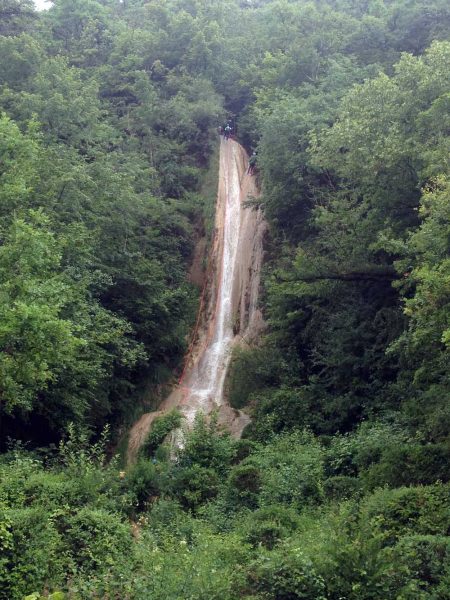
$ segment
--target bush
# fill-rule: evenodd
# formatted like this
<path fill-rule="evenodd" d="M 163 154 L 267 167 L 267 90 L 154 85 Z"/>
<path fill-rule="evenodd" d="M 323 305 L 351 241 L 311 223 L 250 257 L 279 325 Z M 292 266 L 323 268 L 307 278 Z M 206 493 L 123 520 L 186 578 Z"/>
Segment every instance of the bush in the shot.
<path fill-rule="evenodd" d="M 361 425 L 352 437 L 354 441 L 354 462 L 359 472 L 366 470 L 372 465 L 379 462 L 382 458 L 383 454 L 391 448 L 410 441 L 408 434 L 399 424 L 378 422 L 372 423 L 368 422 Z"/>
<path fill-rule="evenodd" d="M 387 540 L 395 540 L 402 535 L 406 535 L 412 532 L 423 535 L 447 535 L 450 530 L 450 515 L 448 508 L 450 501 L 450 484 L 442 485 L 438 484 L 433 486 L 402 488 L 392 490 L 384 489 L 376 492 L 364 500 L 361 506 L 361 520 L 370 530 L 375 527 L 386 535 Z"/>
<path fill-rule="evenodd" d="M 303 531 L 303 519 L 300 523 L 301 531 L 296 537 L 304 552 L 313 560 L 316 571 L 326 583 L 327 597 L 331 600 L 342 598 L 349 600 L 374 600 L 399 599 L 410 600 L 447 598 L 434 592 L 434 588 L 430 586 L 430 596 L 426 591 L 430 582 L 442 591 L 446 576 L 444 562 L 447 550 L 442 549 L 449 540 L 445 537 L 449 527 L 448 494 L 443 485 L 433 488 L 404 488 L 400 490 L 381 490 L 361 501 L 348 501 L 332 507 L 328 511 L 311 515 L 312 523 Z M 417 542 L 405 542 L 409 538 L 417 538 Z"/>
<path fill-rule="evenodd" d="M 298 519 L 297 514 L 293 510 L 280 505 L 275 505 L 257 510 L 252 513 L 247 526 L 244 539 L 254 547 L 261 545 L 270 550 L 274 548 L 280 541 L 290 536 L 298 528 Z"/>
<path fill-rule="evenodd" d="M 58 592 L 58 591 L 52 593 L 45 597 L 36 592 L 25 597 L 24 600 L 65 600 L 66 596 L 63 592 Z"/>
<path fill-rule="evenodd" d="M 325 588 L 324 581 L 315 571 L 312 562 L 303 554 L 299 548 L 282 548 L 269 554 L 264 554 L 256 561 L 250 565 L 247 575 L 248 593 L 253 594 L 258 594 L 266 600 L 325 600 L 324 592 Z"/>
<path fill-rule="evenodd" d="M 239 439 L 236 443 L 236 453 L 235 458 L 233 462 L 235 463 L 239 463 L 251 455 L 255 451 L 259 448 L 259 445 L 255 442 L 251 440 L 247 439 Z"/>
<path fill-rule="evenodd" d="M 226 475 L 236 455 L 236 442 L 233 440 L 228 432 L 219 431 L 214 415 L 208 423 L 203 415 L 198 414 L 195 421 L 193 429 L 187 434 L 184 447 L 179 454 L 179 463 L 181 467 L 188 467 L 194 465 L 200 466 L 206 469 L 212 469 L 218 474 L 222 476 Z"/>
<path fill-rule="evenodd" d="M 161 487 L 161 474 L 155 464 L 147 460 L 140 459 L 130 470 L 125 479 L 125 483 L 131 496 L 133 505 L 139 510 L 145 509 L 152 497 L 159 496 Z"/>
<path fill-rule="evenodd" d="M 171 484 L 171 491 L 184 507 L 190 509 L 195 510 L 200 506 L 217 495 L 219 486 L 219 479 L 216 471 L 210 468 L 203 467 L 198 464 L 195 464 L 189 467 L 181 468 L 174 474 L 174 479 Z"/>
<path fill-rule="evenodd" d="M 1 498 L 9 507 L 22 507 L 25 501 L 25 493 L 24 489 L 29 478 L 34 474 L 39 474 L 43 472 L 43 467 L 42 463 L 34 458 L 31 454 L 11 452 L 0 457 Z"/>
<path fill-rule="evenodd" d="M 180 427 L 181 426 L 182 416 L 180 412 L 176 409 L 175 409 L 168 413 L 155 418 L 152 424 L 151 429 L 145 441 L 141 447 L 140 452 L 141 456 L 151 457 L 156 451 L 170 432 Z"/>
<path fill-rule="evenodd" d="M 338 500 L 343 500 L 351 498 L 361 491 L 361 482 L 356 477 L 340 476 L 327 478 L 324 483 L 324 494 L 327 499 L 335 501 Z"/>
<path fill-rule="evenodd" d="M 302 506 L 320 503 L 323 497 L 323 450 L 315 437 L 309 432 L 295 431 L 289 434 L 285 433 L 273 439 L 271 443 L 252 455 L 251 460 L 258 468 L 261 474 L 260 505 L 269 505 L 281 503 L 296 506 L 299 510 Z"/>
<path fill-rule="evenodd" d="M 309 401 L 307 392 L 298 389 L 280 388 L 281 389 L 267 390 L 256 395 L 257 401 L 256 406 L 253 416 L 253 420 L 248 427 L 246 431 L 246 436 L 254 440 L 265 443 L 275 434 L 291 430 L 295 428 L 302 428 L 310 424 L 312 411 L 312 407 Z"/>
<path fill-rule="evenodd" d="M 442 600 L 450 598 L 450 541 L 448 537 L 434 536 L 413 535 L 402 538 L 393 548 L 385 548 L 386 562 L 386 568 L 380 575 L 386 590 L 388 597 L 409 599 L 422 598 L 438 598 Z"/>
<path fill-rule="evenodd" d="M 186 532 L 192 530 L 192 517 L 184 510 L 179 502 L 172 499 L 160 498 L 152 504 L 150 511 L 145 514 L 144 519 L 153 535 L 157 538 L 161 531 L 164 534 L 168 529 L 173 536 L 185 539 L 189 539 L 191 534 Z"/>
<path fill-rule="evenodd" d="M 368 488 L 372 489 L 386 485 L 397 487 L 406 485 L 431 484 L 441 481 L 445 482 L 449 480 L 450 448 L 443 444 L 424 445 L 414 444 L 403 444 L 389 447 L 384 451 L 380 462 L 371 466 L 363 475 L 364 480 Z"/>
<path fill-rule="evenodd" d="M 384 452 L 395 445 L 408 441 L 408 435 L 397 423 L 368 422 L 361 424 L 355 432 L 343 435 L 336 435 L 331 438 L 325 455 L 325 471 L 330 476 L 354 476 L 367 469 L 381 460 Z"/>
<path fill-rule="evenodd" d="M 326 451 L 325 458 L 325 471 L 328 476 L 352 476 L 357 474 L 357 466 L 355 462 L 355 456 L 357 449 L 357 443 L 355 435 L 346 434 L 333 436 L 330 440 L 330 444 Z"/>
<path fill-rule="evenodd" d="M 65 516 L 60 521 L 67 530 L 64 537 L 66 548 L 72 555 L 77 568 L 89 571 L 106 569 L 116 561 L 120 561 L 132 552 L 132 541 L 131 528 L 128 523 L 124 523 L 117 515 L 106 511 L 88 507 L 83 507 L 74 514 Z"/>
<path fill-rule="evenodd" d="M 233 468 L 228 479 L 228 486 L 230 501 L 252 508 L 258 506 L 258 497 L 261 487 L 261 475 L 258 467 L 251 463 L 241 464 Z"/>
<path fill-rule="evenodd" d="M 108 425 L 105 426 L 97 441 L 93 442 L 90 435 L 87 430 L 80 426 L 76 427 L 73 423 L 70 423 L 67 428 L 65 439 L 61 440 L 59 445 L 57 461 L 70 472 L 77 475 L 90 472 L 95 471 L 106 464 L 106 449 L 108 444 L 110 431 Z"/>
<path fill-rule="evenodd" d="M 249 404 L 253 393 L 266 387 L 278 386 L 280 382 L 280 375 L 283 368 L 283 361 L 279 351 L 265 346 L 246 349 L 239 347 L 234 347 L 226 382 L 226 391 L 229 402 L 233 408 L 241 408 Z"/>
<path fill-rule="evenodd" d="M 67 472 L 52 472 L 44 471 L 32 474 L 23 486 L 23 492 L 25 496 L 24 503 L 28 505 L 41 505 L 48 508 L 52 507 L 59 508 L 62 504 L 78 506 L 92 502 L 104 508 L 116 508 L 120 485 L 120 481 L 116 470 L 104 468 L 81 473 L 77 477 L 73 477 Z"/>
<path fill-rule="evenodd" d="M 45 508 L 41 506 L 6 511 L 5 515 L 8 525 L 8 542 L 1 559 L 6 562 L 6 570 L 0 573 L 0 599 L 5 600 L 22 600 L 23 596 L 48 585 L 54 588 L 58 586 L 65 576 L 73 568 L 73 562 L 68 554 L 66 545 L 56 526 L 53 516 Z"/>

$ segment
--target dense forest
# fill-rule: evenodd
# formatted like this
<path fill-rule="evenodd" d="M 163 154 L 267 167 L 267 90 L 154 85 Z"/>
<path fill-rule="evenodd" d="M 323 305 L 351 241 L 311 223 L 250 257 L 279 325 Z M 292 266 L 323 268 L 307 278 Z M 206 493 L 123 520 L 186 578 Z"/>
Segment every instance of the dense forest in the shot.
<path fill-rule="evenodd" d="M 0 599 L 235 600 L 450 600 L 450 359 L 450 6 L 447 0 L 57 0 L 46 11 L 37 12 L 32 0 L 0 0 Z M 240 144 L 256 153 L 260 197 L 248 199 L 248 210 L 261 206 L 268 223 L 261 301 L 266 326 L 257 344 L 236 348 L 226 386 L 231 406 L 247 411 L 252 420 L 239 441 L 200 414 L 181 449 L 169 449 L 165 436 L 181 422 L 177 411 L 157 419 L 134 465 L 125 466 L 119 453 L 125 430 L 146 406 L 154 406 L 181 370 L 199 302 L 199 289 L 188 277 L 197 239 L 212 236 L 216 183 L 217 127 L 231 118 Z"/>

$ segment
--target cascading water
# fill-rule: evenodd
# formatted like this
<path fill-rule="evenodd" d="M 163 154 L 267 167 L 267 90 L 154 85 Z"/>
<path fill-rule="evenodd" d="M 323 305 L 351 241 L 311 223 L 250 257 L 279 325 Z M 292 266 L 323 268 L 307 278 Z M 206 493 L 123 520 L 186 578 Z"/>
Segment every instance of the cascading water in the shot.
<path fill-rule="evenodd" d="M 129 433 L 128 462 L 133 462 L 150 428 L 154 418 L 176 407 L 185 415 L 185 426 L 191 427 L 197 413 L 210 414 L 214 409 L 218 411 L 219 422 L 228 428 L 232 434 L 238 437 L 249 420 L 247 415 L 230 407 L 224 399 L 224 384 L 233 346 L 237 343 L 245 344 L 258 336 L 263 322 L 258 306 L 258 298 L 263 249 L 263 241 L 266 225 L 261 211 L 243 208 L 243 201 L 249 197 L 258 195 L 254 177 L 247 172 L 248 160 L 244 149 L 235 141 L 221 139 L 219 185 L 216 212 L 215 234 L 211 254 L 211 266 L 204 291 L 209 300 L 202 302 L 195 334 L 186 361 L 185 369 L 178 385 L 162 403 L 158 411 L 144 414 L 134 425 Z M 174 445 L 183 446 L 183 433 L 179 429 L 173 441 Z"/>
<path fill-rule="evenodd" d="M 191 373 L 186 379 L 184 386 L 186 392 L 183 402 L 183 411 L 189 423 L 193 421 L 198 410 L 208 413 L 222 402 L 224 382 L 234 339 L 233 324 L 233 291 L 235 287 L 235 274 L 241 227 L 241 192 L 238 159 L 238 146 L 234 141 L 221 140 L 221 165 L 220 174 L 223 179 L 224 189 L 223 215 L 219 215 L 218 223 L 221 228 L 222 246 L 216 301 L 216 308 L 212 317 L 205 347 Z"/>

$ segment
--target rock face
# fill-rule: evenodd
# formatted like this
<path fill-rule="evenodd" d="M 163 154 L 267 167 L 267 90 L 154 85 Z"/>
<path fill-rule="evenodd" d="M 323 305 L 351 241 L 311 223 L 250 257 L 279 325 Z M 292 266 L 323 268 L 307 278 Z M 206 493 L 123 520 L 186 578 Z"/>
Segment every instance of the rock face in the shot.
<path fill-rule="evenodd" d="M 222 139 L 220 150 L 220 168 L 214 239 L 211 251 L 206 283 L 202 296 L 196 327 L 186 359 L 184 370 L 178 385 L 160 407 L 158 415 L 177 406 L 184 415 L 187 426 L 191 426 L 198 411 L 208 414 L 214 410 L 218 411 L 220 423 L 226 425 L 237 438 L 249 420 L 248 416 L 231 408 L 225 401 L 223 391 L 225 378 L 233 346 L 237 343 L 248 343 L 257 337 L 263 325 L 262 316 L 258 308 L 261 266 L 263 258 L 263 239 L 267 228 L 261 211 L 243 207 L 245 200 L 258 195 L 254 177 L 248 173 L 248 160 L 245 150 L 235 141 Z M 138 436 L 142 442 L 153 420 L 147 413 L 130 430 L 129 460 L 133 459 L 140 445 L 134 438 Z"/>

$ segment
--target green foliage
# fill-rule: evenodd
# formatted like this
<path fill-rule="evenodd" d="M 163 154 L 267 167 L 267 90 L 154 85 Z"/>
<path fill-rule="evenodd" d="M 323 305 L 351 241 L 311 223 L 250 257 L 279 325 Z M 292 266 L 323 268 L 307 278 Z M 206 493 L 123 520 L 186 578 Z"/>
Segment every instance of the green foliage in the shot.
<path fill-rule="evenodd" d="M 275 439 L 272 443 L 253 455 L 250 459 L 260 468 L 262 475 L 262 483 L 260 495 L 260 502 L 266 505 L 278 503 L 292 504 L 300 509 L 307 504 L 314 504 L 321 501 L 322 497 L 323 465 L 323 451 L 312 435 L 306 432 L 294 432 L 294 433 L 282 435 Z"/>
<path fill-rule="evenodd" d="M 2 183 L 0 189 L 0 209 L 3 218 L 7 218 L 2 224 L 2 229 L 9 223 L 14 214 L 14 209 L 26 207 L 36 176 L 37 158 L 39 147 L 35 129 L 35 123 L 29 123 L 29 135 L 22 134 L 16 123 L 3 115 L 0 118 L 0 150 Z"/>
<path fill-rule="evenodd" d="M 448 567 L 450 550 L 448 537 L 418 535 L 406 536 L 397 544 L 386 552 L 389 565 L 396 564 L 395 572 L 392 568 L 386 568 L 385 572 L 388 582 L 387 588 L 390 594 L 397 594 L 406 598 L 423 597 L 429 597 L 444 598 L 448 597 L 449 568 Z"/>
<path fill-rule="evenodd" d="M 449 497 L 449 484 L 424 487 L 399 488 L 394 490 L 379 490 L 366 499 L 361 509 L 361 516 L 368 526 L 374 526 L 390 540 L 394 540 L 405 533 L 409 534 L 412 532 L 423 535 L 446 535 L 449 524 L 449 515 L 446 507 Z"/>
<path fill-rule="evenodd" d="M 129 551 L 132 538 L 129 526 L 118 515 L 102 510 L 85 507 L 79 510 L 75 515 L 59 515 L 57 526 L 67 528 L 65 540 L 74 555 L 76 567 L 89 571 L 99 567 L 103 569 L 109 565 L 113 564 Z"/>
<path fill-rule="evenodd" d="M 285 538 L 290 537 L 296 530 L 298 526 L 298 516 L 294 510 L 287 508 L 282 505 L 276 505 L 258 509 L 252 513 L 250 521 L 247 525 L 246 534 L 246 539 L 251 545 L 256 547 L 260 545 L 271 550 Z"/>
<path fill-rule="evenodd" d="M 247 458 L 231 470 L 229 478 L 229 488 L 230 502 L 242 504 L 250 507 L 267 506 L 278 503 L 295 506 L 298 510 L 307 505 L 319 503 L 322 499 L 323 467 L 323 451 L 313 436 L 306 432 L 295 432 L 281 435 L 273 439 L 269 445 L 256 450 Z"/>
<path fill-rule="evenodd" d="M 288 480 L 286 468 L 295 458 L 286 455 L 288 447 L 293 456 L 296 451 L 312 464 L 317 442 L 309 434 L 297 434 L 276 439 L 277 455 L 271 448 L 255 449 L 250 457 L 231 470 L 229 479 L 221 483 L 214 470 L 195 464 L 189 467 L 140 461 L 121 479 L 116 471 L 93 460 L 88 471 L 75 477 L 70 469 L 60 469 L 61 459 L 54 461 L 55 467 L 44 469 L 43 464 L 23 451 L 16 450 L 1 460 L 1 485 L 0 540 L 3 548 L 2 597 L 21 600 L 37 588 L 60 589 L 87 599 L 93 595 L 113 594 L 137 599 L 149 594 L 157 598 L 176 598 L 188 590 L 193 598 L 222 597 L 232 599 L 237 591 L 248 597 L 277 598 L 281 597 L 334 598 L 345 595 L 353 600 L 371 597 L 380 599 L 402 593 L 412 598 L 417 591 L 439 595 L 446 589 L 449 515 L 448 511 L 449 487 L 442 485 L 381 489 L 354 502 L 335 503 L 329 507 L 309 509 L 304 487 L 301 514 L 296 503 L 290 508 L 285 498 L 254 510 L 252 504 L 236 501 L 233 513 L 223 505 L 233 485 L 239 492 L 251 491 L 259 501 L 265 502 L 264 489 L 278 471 L 282 471 L 285 490 Z M 224 508 L 229 528 L 223 533 L 212 527 L 214 510 L 199 511 L 204 502 L 215 504 L 216 515 Z M 259 482 L 245 466 L 250 459 L 262 465 Z M 294 469 L 289 476 L 293 491 L 298 485 L 298 475 Z M 134 519 L 134 537 L 126 516 L 131 508 Z M 198 514 L 195 519 L 184 512 L 183 507 Z"/>
<path fill-rule="evenodd" d="M 249 403 L 255 394 L 260 388 L 275 386 L 280 382 L 279 372 L 283 367 L 283 362 L 274 349 L 265 347 L 247 349 L 236 347 L 233 351 L 233 355 L 230 363 L 226 386 L 227 390 L 227 397 L 230 405 L 236 408 L 241 408 Z"/>
<path fill-rule="evenodd" d="M 151 429 L 146 439 L 140 449 L 141 454 L 149 457 L 153 455 L 158 448 L 164 441 L 168 434 L 181 426 L 182 416 L 178 410 L 174 409 L 166 414 L 160 416 L 155 419 L 152 424 Z"/>
<path fill-rule="evenodd" d="M 152 70 L 151 55 L 170 52 L 150 21 L 143 28 L 141 19 L 132 45 L 127 43 L 128 23 L 137 7 L 122 7 L 93 2 L 61 3 L 38 16 L 39 32 L 20 33 L 19 22 L 24 24 L 32 6 L 10 1 L 3 10 L 10 22 L 0 33 L 2 86 L 0 107 L 15 123 L 2 116 L 0 142 L 1 169 L 0 208 L 4 238 L 12 218 L 29 221 L 28 208 L 39 209 L 46 220 L 49 244 L 54 240 L 52 271 L 38 263 L 32 288 L 44 281 L 49 289 L 34 308 L 42 317 L 37 331 L 51 356 L 35 354 L 32 339 L 26 341 L 23 352 L 9 354 L 4 380 L 9 384 L 2 410 L 14 411 L 17 432 L 25 435 L 26 419 L 48 422 L 54 435 L 71 420 L 102 426 L 106 418 L 121 419 L 129 407 L 135 387 L 163 383 L 184 353 L 187 329 L 195 314 L 196 294 L 185 278 L 193 246 L 192 221 L 201 222 L 202 205 L 192 201 L 201 169 L 207 165 L 212 131 L 221 116 L 221 99 L 207 78 L 178 71 L 178 57 L 168 70 L 161 62 L 161 79 Z M 26 328 L 26 314 L 18 312 L 10 334 L 20 339 L 19 328 Z M 38 234 L 27 229 L 23 235 L 30 238 Z M 65 326 L 66 331 L 49 331 Z"/>
<path fill-rule="evenodd" d="M 161 484 L 161 477 L 155 464 L 147 460 L 141 459 L 130 469 L 126 476 L 126 484 L 132 498 L 133 505 L 142 510 L 155 497 L 159 495 Z"/>
<path fill-rule="evenodd" d="M 0 292 L 3 302 L 1 309 L 2 329 L 0 333 L 0 343 L 4 349 L 0 363 L 1 393 L 7 412 L 11 412 L 17 406 L 30 409 L 35 395 L 46 387 L 56 376 L 56 372 L 75 356 L 83 344 L 74 334 L 74 325 L 62 317 L 63 308 L 70 300 L 70 292 L 58 272 L 61 256 L 54 236 L 48 229 L 48 221 L 38 212 L 31 212 L 29 222 L 19 219 L 13 222 L 0 253 Z"/>
<path fill-rule="evenodd" d="M 344 413 L 337 413 L 330 397 L 323 397 L 317 401 L 314 391 L 304 388 L 284 386 L 263 391 L 255 395 L 256 403 L 254 414 L 254 420 L 245 431 L 245 435 L 255 440 L 263 442 L 276 434 L 296 428 L 310 427 L 313 431 L 321 433 L 330 433 L 339 429 L 342 423 L 348 416 Z"/>
<path fill-rule="evenodd" d="M 386 485 L 394 486 L 413 484 L 430 484 L 440 481 L 447 482 L 450 477 L 449 464 L 450 452 L 448 444 L 429 444 L 425 445 L 415 444 L 397 444 L 388 448 L 383 452 L 380 462 L 370 467 L 363 477 L 367 485 L 371 488 Z"/>
<path fill-rule="evenodd" d="M 233 504 L 239 504 L 253 508 L 258 505 L 258 498 L 261 487 L 261 473 L 259 469 L 256 465 L 250 463 L 244 464 L 233 467 L 230 473 L 228 484 L 229 488 L 230 500 Z"/>
<path fill-rule="evenodd" d="M 333 501 L 340 500 L 346 500 L 352 498 L 360 492 L 361 488 L 361 483 L 357 478 L 343 475 L 339 475 L 330 477 L 324 481 L 324 496 L 328 499 Z"/>
<path fill-rule="evenodd" d="M 183 449 L 179 452 L 179 463 L 180 467 L 195 465 L 209 469 L 211 469 L 221 476 L 227 473 L 236 453 L 236 444 L 227 431 L 219 431 L 216 418 L 213 414 L 208 422 L 203 415 L 199 413 L 196 417 L 194 425 L 192 430 L 186 438 Z"/>
<path fill-rule="evenodd" d="M 215 497 L 218 493 L 219 479 L 216 471 L 211 468 L 204 467 L 198 464 L 191 465 L 193 466 L 181 468 L 173 474 L 173 482 L 171 482 L 171 490 L 174 495 L 182 504 L 186 508 L 195 510 L 207 501 Z"/>
<path fill-rule="evenodd" d="M 158 1 L 56 0 L 48 11 L 36 12 L 31 0 L 5 0 L 0 3 L 0 414 L 3 432 L 46 448 L 28 451 L 19 443 L 0 456 L 0 599 L 119 598 L 165 600 L 250 599 L 405 600 L 449 598 L 448 498 L 449 204 L 450 14 L 446 0 L 313 0 L 307 3 L 280 0 Z M 211 210 L 200 186 L 214 142 L 216 126 L 230 116 L 235 121 L 239 137 L 249 149 L 257 149 L 261 195 L 258 201 L 270 225 L 261 302 L 268 327 L 257 347 L 235 350 L 227 383 L 230 402 L 253 413 L 245 440 L 235 441 L 212 420 L 199 417 L 172 461 L 160 446 L 169 431 L 181 425 L 176 412 L 156 420 L 142 457 L 125 472 L 118 473 L 104 425 L 121 431 L 142 396 L 161 389 L 182 361 L 199 294 L 186 278 L 197 235 L 213 228 Z"/>
<path fill-rule="evenodd" d="M 431 182 L 423 192 L 419 213 L 422 219 L 421 226 L 409 236 L 404 253 L 405 257 L 398 262 L 397 269 L 409 275 L 398 284 L 404 295 L 404 311 L 409 319 L 408 328 L 392 346 L 392 351 L 399 352 L 408 365 L 401 379 L 411 378 L 413 387 L 413 398 L 404 406 L 412 421 L 424 429 L 430 438 L 436 440 L 445 440 L 448 435 L 447 404 L 444 399 L 448 388 L 448 367 L 449 346 L 448 342 L 449 286 L 449 263 L 448 259 L 449 241 L 449 186 L 446 178 L 440 178 Z"/>
<path fill-rule="evenodd" d="M 30 0 L 4 0 L 2 4 L 2 21 L 0 29 L 0 34 L 6 36 L 15 36 L 28 29 L 32 29 L 36 16 L 34 3 Z"/>
<path fill-rule="evenodd" d="M 36 592 L 37 593 L 30 594 L 26 596 L 23 600 L 44 600 L 46 597 L 50 600 L 65 600 L 66 596 L 63 592 L 54 592 L 45 597 Z"/>
<path fill-rule="evenodd" d="M 445 174 L 448 170 L 448 135 L 442 128 L 442 114 L 448 93 L 448 42 L 434 42 L 422 56 L 403 55 L 390 75 L 382 73 L 351 87 L 363 73 L 348 63 L 345 79 L 342 61 L 320 78 L 321 91 L 304 85 L 294 89 L 267 89 L 258 98 L 255 109 L 261 136 L 259 161 L 265 181 L 264 204 L 277 240 L 266 277 L 267 307 L 272 343 L 289 360 L 276 391 L 267 386 L 256 393 L 256 419 L 250 434 L 259 440 L 292 425 L 309 426 L 320 435 L 352 430 L 359 421 L 396 409 L 400 403 L 414 425 L 427 430 L 428 439 L 445 439 L 446 410 L 441 400 L 448 388 L 445 331 L 447 326 L 446 275 L 448 247 Z M 251 384 L 258 368 L 249 367 L 246 380 Z M 421 199 L 419 190 L 425 184 Z"/>
<path fill-rule="evenodd" d="M 39 588 L 62 589 L 65 584 L 65 578 L 82 569 L 104 568 L 126 551 L 132 538 L 130 531 L 121 514 L 129 500 L 120 493 L 118 474 L 112 466 L 103 466 L 103 461 L 97 459 L 99 444 L 91 449 L 91 453 L 63 468 L 70 456 L 70 448 L 64 447 L 54 461 L 54 467 L 46 470 L 40 461 L 19 449 L 5 456 L 0 463 L 0 487 L 2 547 L 1 598 L 22 600 L 24 596 Z M 84 449 L 77 443 L 82 455 Z"/>
<path fill-rule="evenodd" d="M 294 598 L 299 598 L 307 600 L 325 600 L 325 587 L 322 578 L 316 574 L 312 563 L 302 552 L 300 548 L 291 547 L 268 555 L 262 555 L 259 560 L 249 566 L 248 578 L 250 597 L 254 594 L 257 598 L 287 600 Z"/>
<path fill-rule="evenodd" d="M 62 440 L 59 445 L 59 461 L 65 469 L 75 472 L 84 473 L 94 470 L 106 464 L 106 450 L 109 439 L 109 427 L 105 426 L 98 440 L 94 444 L 89 438 L 88 434 L 82 430 L 77 431 L 73 423 L 68 426 L 66 439 Z"/>

